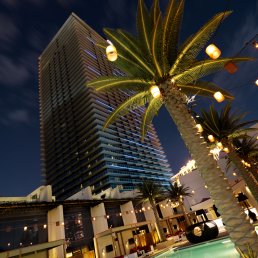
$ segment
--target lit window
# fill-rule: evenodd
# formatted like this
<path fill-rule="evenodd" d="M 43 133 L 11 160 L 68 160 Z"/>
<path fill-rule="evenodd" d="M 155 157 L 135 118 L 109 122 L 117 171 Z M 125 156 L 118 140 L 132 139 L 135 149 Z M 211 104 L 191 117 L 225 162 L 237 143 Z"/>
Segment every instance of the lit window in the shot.
<path fill-rule="evenodd" d="M 88 50 L 84 50 L 87 54 L 95 59 L 97 59 L 97 58 L 92 52 Z"/>

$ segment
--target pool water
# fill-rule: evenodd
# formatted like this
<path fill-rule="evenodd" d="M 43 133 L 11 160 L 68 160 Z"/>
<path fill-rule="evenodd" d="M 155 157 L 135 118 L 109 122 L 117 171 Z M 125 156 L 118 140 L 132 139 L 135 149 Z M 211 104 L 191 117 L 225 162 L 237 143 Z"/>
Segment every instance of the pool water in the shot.
<path fill-rule="evenodd" d="M 171 250 L 154 257 L 159 258 L 212 258 L 239 258 L 240 256 L 236 250 L 234 246 L 234 245 L 229 238 L 222 238 L 224 239 L 210 241 L 204 243 L 189 247 Z"/>

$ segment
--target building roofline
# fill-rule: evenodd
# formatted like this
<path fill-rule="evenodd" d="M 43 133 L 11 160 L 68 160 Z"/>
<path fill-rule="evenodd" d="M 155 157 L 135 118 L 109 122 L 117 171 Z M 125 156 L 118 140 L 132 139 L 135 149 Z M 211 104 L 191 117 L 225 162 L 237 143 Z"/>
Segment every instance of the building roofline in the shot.
<path fill-rule="evenodd" d="M 60 28 L 54 36 L 50 41 L 46 47 L 45 47 L 43 51 L 40 55 L 38 59 L 40 60 L 40 59 L 44 54 L 48 48 L 54 41 L 59 35 L 66 25 L 70 23 L 73 19 L 77 21 L 82 24 L 82 25 L 87 27 L 92 30 L 94 31 L 96 31 L 92 28 L 84 21 L 77 15 L 73 12 L 72 12 Z"/>

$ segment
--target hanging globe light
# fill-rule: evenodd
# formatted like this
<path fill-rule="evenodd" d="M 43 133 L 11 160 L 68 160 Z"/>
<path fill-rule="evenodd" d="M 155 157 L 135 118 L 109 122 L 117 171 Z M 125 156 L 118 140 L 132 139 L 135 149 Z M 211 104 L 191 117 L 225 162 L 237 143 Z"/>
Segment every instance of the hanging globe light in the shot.
<path fill-rule="evenodd" d="M 225 99 L 224 95 L 220 92 L 218 91 L 219 92 L 215 92 L 213 96 L 214 96 L 215 99 L 219 102 L 221 102 L 225 100 Z"/>
<path fill-rule="evenodd" d="M 224 67 L 230 74 L 234 74 L 238 69 L 238 67 L 233 62 L 229 62 L 225 64 Z"/>
<path fill-rule="evenodd" d="M 215 60 L 216 59 L 221 55 L 221 50 L 220 52 L 219 48 L 218 48 L 213 44 L 211 44 L 206 48 L 206 52 L 207 54 L 210 58 Z"/>
<path fill-rule="evenodd" d="M 162 95 L 161 94 L 160 90 L 158 86 L 155 85 L 151 87 L 150 90 L 151 93 L 154 98 L 158 98 Z"/>
<path fill-rule="evenodd" d="M 108 45 L 106 49 L 106 51 L 107 59 L 112 62 L 117 60 L 118 56 L 117 51 L 114 45 Z"/>

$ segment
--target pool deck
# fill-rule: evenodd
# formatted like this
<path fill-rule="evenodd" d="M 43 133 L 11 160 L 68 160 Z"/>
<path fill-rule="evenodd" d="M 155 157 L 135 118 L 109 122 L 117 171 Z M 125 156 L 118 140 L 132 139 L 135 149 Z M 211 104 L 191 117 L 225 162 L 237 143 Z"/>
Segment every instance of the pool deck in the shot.
<path fill-rule="evenodd" d="M 187 240 L 185 240 L 177 242 L 170 246 L 161 250 L 159 250 L 155 249 L 154 253 L 145 257 L 156 257 L 156 256 L 161 254 L 171 249 L 172 248 L 176 248 L 180 249 L 185 247 L 196 246 L 204 243 L 206 242 L 202 242 L 197 244 L 193 244 L 191 243 Z M 227 232 L 223 232 L 219 234 L 217 238 L 213 239 L 214 240 L 222 239 L 223 238 L 228 237 L 228 233 Z M 208 240 L 211 241 L 213 240 Z"/>

